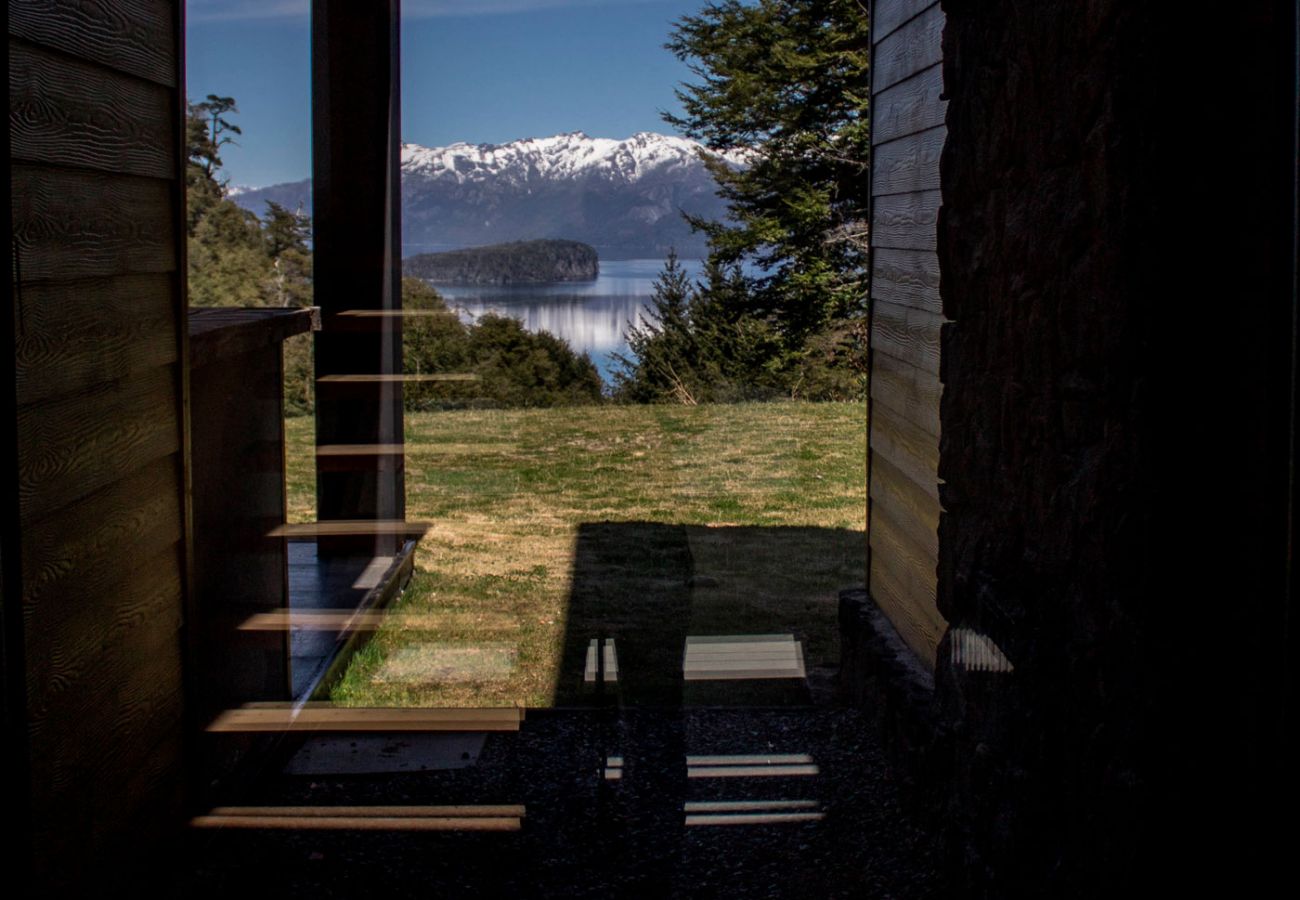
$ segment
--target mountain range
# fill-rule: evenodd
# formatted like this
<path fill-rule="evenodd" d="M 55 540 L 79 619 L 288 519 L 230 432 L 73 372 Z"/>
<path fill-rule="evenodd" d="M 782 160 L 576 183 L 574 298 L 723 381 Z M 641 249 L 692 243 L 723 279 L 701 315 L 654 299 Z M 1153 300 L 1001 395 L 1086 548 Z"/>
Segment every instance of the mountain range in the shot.
<path fill-rule="evenodd" d="M 604 259 L 661 258 L 671 246 L 684 258 L 705 256 L 705 240 L 684 221 L 682 211 L 710 219 L 724 219 L 727 207 L 717 195 L 715 181 L 700 158 L 703 153 L 720 158 L 736 168 L 746 164 L 747 151 L 718 154 L 689 139 L 644 132 L 623 140 L 596 138 L 577 132 L 494 145 L 458 143 L 435 149 L 405 142 L 401 150 L 403 221 L 403 256 L 504 242 L 550 238 L 577 240 L 593 245 Z M 265 201 L 272 200 L 290 209 L 311 210 L 311 180 L 229 192 L 236 203 L 260 215 L 265 212 Z"/>

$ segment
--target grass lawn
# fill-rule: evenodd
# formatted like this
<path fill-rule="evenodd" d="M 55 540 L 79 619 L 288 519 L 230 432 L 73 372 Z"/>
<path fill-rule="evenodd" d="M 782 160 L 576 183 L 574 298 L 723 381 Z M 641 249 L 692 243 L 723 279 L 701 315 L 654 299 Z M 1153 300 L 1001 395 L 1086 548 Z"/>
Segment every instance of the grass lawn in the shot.
<path fill-rule="evenodd" d="M 835 628 L 837 590 L 865 582 L 865 404 L 774 403 L 720 406 L 631 406 L 407 414 L 407 517 L 434 523 L 417 551 L 416 576 L 393 610 L 430 614 L 443 625 L 435 631 L 406 629 L 391 621 L 356 656 L 333 696 L 336 702 L 363 705 L 478 706 L 506 705 L 549 706 L 583 702 L 582 675 L 586 643 L 595 636 L 617 638 L 625 702 L 680 700 L 681 648 L 686 635 L 794 634 L 802 643 L 807 667 L 838 661 Z M 290 521 L 312 521 L 314 497 L 311 418 L 287 421 Z"/>

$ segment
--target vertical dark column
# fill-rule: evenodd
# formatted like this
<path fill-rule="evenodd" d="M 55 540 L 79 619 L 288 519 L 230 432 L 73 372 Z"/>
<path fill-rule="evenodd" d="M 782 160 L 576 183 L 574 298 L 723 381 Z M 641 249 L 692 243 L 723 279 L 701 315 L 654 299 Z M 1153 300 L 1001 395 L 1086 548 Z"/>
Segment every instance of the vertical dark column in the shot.
<path fill-rule="evenodd" d="M 16 882 L 31 871 L 31 775 L 27 737 L 27 692 L 22 607 L 21 528 L 17 434 L 17 378 L 16 359 L 0 368 L 0 420 L 5 426 L 0 437 L 0 769 L 0 807 L 6 827 L 21 837 L 0 850 L 0 863 Z M 8 312 L 0 318 L 0 340 L 7 346 L 16 348 L 16 317 L 21 305 L 21 264 L 13 232 L 12 194 L 7 190 L 1 202 L 0 234 L 4 242 L 7 273 L 5 283 L 11 284 Z M 0 158 L 11 158 L 10 119 L 0 126 Z"/>
<path fill-rule="evenodd" d="M 347 310 L 400 310 L 400 184 L 399 0 L 312 0 L 314 277 L 315 297 L 323 315 L 315 346 L 317 444 L 391 445 L 403 442 L 400 316 L 392 315 L 364 319 L 376 325 L 365 329 L 341 327 Z M 363 454 L 348 471 L 317 470 L 318 519 L 404 519 L 404 486 L 402 454 Z"/>

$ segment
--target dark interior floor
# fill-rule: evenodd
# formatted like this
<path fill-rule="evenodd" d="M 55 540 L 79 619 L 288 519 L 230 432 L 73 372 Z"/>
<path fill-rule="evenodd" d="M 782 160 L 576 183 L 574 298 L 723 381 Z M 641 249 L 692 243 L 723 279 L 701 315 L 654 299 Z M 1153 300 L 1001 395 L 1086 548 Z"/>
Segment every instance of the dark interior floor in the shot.
<path fill-rule="evenodd" d="M 529 712 L 519 732 L 490 734 L 473 764 L 450 770 L 371 775 L 266 775 L 227 802 L 271 806 L 523 805 L 524 815 L 516 832 L 194 829 L 174 887 L 185 896 L 429 897 L 433 896 L 606 897 L 919 898 L 943 895 L 931 843 L 902 810 L 873 732 L 860 712 L 844 709 L 804 707 L 787 709 L 563 710 Z"/>

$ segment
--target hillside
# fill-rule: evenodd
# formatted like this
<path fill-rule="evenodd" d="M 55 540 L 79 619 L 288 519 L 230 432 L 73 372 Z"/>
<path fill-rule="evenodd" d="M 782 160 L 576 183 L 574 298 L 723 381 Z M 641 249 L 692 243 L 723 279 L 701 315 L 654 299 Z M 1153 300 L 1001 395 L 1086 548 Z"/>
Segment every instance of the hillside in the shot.
<path fill-rule="evenodd" d="M 712 156 L 734 166 L 744 166 L 747 154 L 735 153 L 722 157 L 685 138 L 643 132 L 621 141 L 573 133 L 496 145 L 460 143 L 434 148 L 404 143 L 401 154 L 403 256 L 534 238 L 574 239 L 593 245 L 604 259 L 662 258 L 671 246 L 684 258 L 704 257 L 707 243 L 683 220 L 683 211 L 715 221 L 725 218 L 727 209 L 700 155 Z M 269 199 L 291 209 L 311 210 L 310 179 L 256 189 L 240 189 L 232 199 L 261 216 Z"/>
<path fill-rule="evenodd" d="M 594 248 L 584 243 L 566 240 L 534 240 L 513 242 L 446 252 L 419 254 L 403 260 L 403 273 L 436 284 L 471 285 L 499 285 L 525 283 L 544 283 L 594 280 L 599 272 L 598 257 Z"/>

